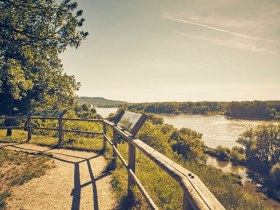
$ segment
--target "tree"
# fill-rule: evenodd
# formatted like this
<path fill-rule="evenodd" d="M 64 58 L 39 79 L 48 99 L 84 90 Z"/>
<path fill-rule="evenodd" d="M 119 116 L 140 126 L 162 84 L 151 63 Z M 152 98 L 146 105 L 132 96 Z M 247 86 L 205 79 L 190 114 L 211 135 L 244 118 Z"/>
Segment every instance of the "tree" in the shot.
<path fill-rule="evenodd" d="M 64 73 L 60 59 L 58 57 L 59 53 L 63 52 L 68 46 L 77 48 L 89 33 L 77 30 L 83 25 L 84 20 L 81 16 L 83 10 L 77 10 L 77 3 L 70 0 L 64 0 L 59 3 L 54 0 L 0 0 L 0 102 L 1 100 L 0 114 L 8 115 L 23 114 L 27 113 L 36 106 L 40 106 L 54 108 L 65 107 L 65 104 L 73 105 L 74 93 L 79 87 L 79 83 L 76 82 L 74 76 L 70 76 Z M 11 136 L 11 129 L 6 133 Z M 5 124 L 8 125 L 12 122 L 6 121 Z"/>
<path fill-rule="evenodd" d="M 199 159 L 204 159 L 204 153 L 205 145 L 203 141 L 201 140 L 202 136 L 202 134 L 190 129 L 186 128 L 179 129 L 181 130 L 175 129 L 175 130 L 170 137 L 170 143 L 173 150 L 174 151 L 181 155 L 186 159 L 192 160 Z"/>
<path fill-rule="evenodd" d="M 245 146 L 246 160 L 250 165 L 254 166 L 267 174 L 271 168 L 276 164 L 280 162 L 280 124 L 266 124 L 259 126 L 255 129 L 248 130 L 242 134 L 240 136 L 237 142 Z"/>
<path fill-rule="evenodd" d="M 218 147 L 217 145 L 216 152 L 216 156 L 220 159 L 224 161 L 226 161 L 230 159 L 230 149 L 227 147 L 223 147 L 219 145 Z"/>

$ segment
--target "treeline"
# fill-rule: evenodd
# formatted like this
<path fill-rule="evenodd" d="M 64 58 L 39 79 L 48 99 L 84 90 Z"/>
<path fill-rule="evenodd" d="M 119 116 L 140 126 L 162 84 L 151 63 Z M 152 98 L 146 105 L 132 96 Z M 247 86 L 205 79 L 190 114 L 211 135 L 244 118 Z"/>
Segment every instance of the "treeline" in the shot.
<path fill-rule="evenodd" d="M 241 102 L 166 102 L 144 103 L 135 103 L 127 104 L 127 108 L 132 111 L 143 111 L 148 113 L 165 114 L 203 114 L 216 113 L 223 114 L 226 116 L 234 118 L 262 119 L 280 119 L 280 101 L 245 101 Z"/>
<path fill-rule="evenodd" d="M 279 119 L 280 117 L 280 101 L 247 101 L 243 102 L 232 102 L 228 104 L 228 107 L 226 113 L 225 111 L 225 115 L 230 117 L 237 118 L 248 118 L 253 119 L 251 118 L 264 119 Z"/>
<path fill-rule="evenodd" d="M 222 113 L 226 111 L 227 103 L 228 102 L 157 102 L 155 103 L 139 103 L 129 104 L 127 105 L 129 110 L 135 110 L 142 111 L 150 113 L 154 113 L 173 114 L 206 114 L 210 112 L 218 113 Z"/>

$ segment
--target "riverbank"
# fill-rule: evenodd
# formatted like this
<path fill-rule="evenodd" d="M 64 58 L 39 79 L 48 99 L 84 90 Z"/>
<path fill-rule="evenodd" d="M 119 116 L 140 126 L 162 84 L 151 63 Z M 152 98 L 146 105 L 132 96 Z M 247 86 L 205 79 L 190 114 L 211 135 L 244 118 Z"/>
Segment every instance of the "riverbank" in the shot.
<path fill-rule="evenodd" d="M 266 196 L 261 190 L 262 185 L 258 183 L 253 183 L 253 179 L 249 177 L 250 171 L 247 167 L 238 165 L 234 165 L 229 161 L 221 161 L 214 157 L 208 156 L 207 159 L 206 164 L 210 166 L 212 166 L 218 169 L 219 169 L 225 173 L 229 173 L 234 174 L 239 177 L 243 187 L 245 191 L 262 201 L 265 205 L 266 206 L 272 209 L 280 209 L 280 202 L 277 201 Z"/>

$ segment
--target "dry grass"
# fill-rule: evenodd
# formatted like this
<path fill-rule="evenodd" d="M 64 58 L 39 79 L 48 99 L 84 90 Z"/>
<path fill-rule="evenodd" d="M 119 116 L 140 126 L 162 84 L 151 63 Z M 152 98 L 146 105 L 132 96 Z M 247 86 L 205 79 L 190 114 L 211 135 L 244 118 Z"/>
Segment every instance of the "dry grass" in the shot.
<path fill-rule="evenodd" d="M 32 178 L 39 177 L 45 174 L 46 170 L 53 166 L 50 161 L 49 157 L 45 155 L 35 155 L 29 154 L 22 152 L 16 151 L 18 152 L 5 150 L 1 149 L 0 152 L 0 187 L 1 185 L 0 192 L 0 209 L 5 209 L 5 199 L 10 196 L 10 192 L 13 187 L 17 185 L 20 185 L 32 179 Z"/>

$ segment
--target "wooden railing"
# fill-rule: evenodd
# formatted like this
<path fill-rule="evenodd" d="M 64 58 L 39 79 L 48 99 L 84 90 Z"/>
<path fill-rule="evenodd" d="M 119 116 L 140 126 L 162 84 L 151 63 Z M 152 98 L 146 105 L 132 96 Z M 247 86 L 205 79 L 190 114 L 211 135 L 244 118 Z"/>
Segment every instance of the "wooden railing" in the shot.
<path fill-rule="evenodd" d="M 32 137 L 32 129 L 37 129 L 58 131 L 59 135 L 58 142 L 59 146 L 63 140 L 63 132 L 70 132 L 88 134 L 103 135 L 103 149 L 107 148 L 107 142 L 113 148 L 113 160 L 119 158 L 121 162 L 127 170 L 128 174 L 128 194 L 132 196 L 132 187 L 136 185 L 149 205 L 151 209 L 158 209 L 158 208 L 137 177 L 135 173 L 136 161 L 136 148 L 140 151 L 171 177 L 179 183 L 183 190 L 183 194 L 182 201 L 184 210 L 188 210 L 192 209 L 196 210 L 225 209 L 221 204 L 204 184 L 199 178 L 199 177 L 165 156 L 135 137 L 131 134 L 117 125 L 107 120 L 95 119 L 83 119 L 65 118 L 41 117 L 19 116 L 3 116 L 5 117 L 0 117 L 0 119 L 27 119 L 27 126 L 2 126 L 0 129 L 19 129 L 23 128 L 27 129 L 28 135 L 27 141 L 30 141 Z M 63 121 L 79 121 L 101 123 L 103 124 L 103 132 L 94 132 L 63 129 Z M 32 127 L 32 119 L 37 119 L 42 120 L 46 119 L 53 120 L 58 120 L 58 128 L 44 128 Z M 128 163 L 123 157 L 117 149 L 119 135 L 128 143 Z M 113 128 L 113 138 L 111 141 L 107 134 L 108 127 Z"/>

